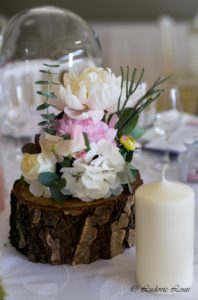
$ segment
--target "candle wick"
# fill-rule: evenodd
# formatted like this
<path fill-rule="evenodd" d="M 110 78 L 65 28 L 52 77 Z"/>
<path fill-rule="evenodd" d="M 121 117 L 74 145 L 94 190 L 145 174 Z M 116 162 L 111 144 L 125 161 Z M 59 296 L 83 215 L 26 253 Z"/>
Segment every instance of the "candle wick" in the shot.
<path fill-rule="evenodd" d="M 162 172 L 162 182 L 167 182 L 165 175 L 168 165 L 169 164 L 164 164 Z"/>

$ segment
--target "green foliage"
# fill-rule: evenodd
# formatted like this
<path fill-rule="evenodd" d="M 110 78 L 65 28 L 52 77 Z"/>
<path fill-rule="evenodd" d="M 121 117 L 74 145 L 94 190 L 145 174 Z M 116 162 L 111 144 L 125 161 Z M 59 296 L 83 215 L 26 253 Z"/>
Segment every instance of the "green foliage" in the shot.
<path fill-rule="evenodd" d="M 126 108 L 122 110 L 119 116 L 119 119 L 116 125 L 116 127 L 118 130 L 118 137 L 121 137 L 123 135 L 130 135 L 135 128 L 137 124 L 138 120 L 138 116 L 136 113 L 133 118 L 129 118 L 129 117 L 132 113 L 133 112 L 133 108 Z M 128 121 L 126 124 L 126 119 L 128 119 Z"/>
<path fill-rule="evenodd" d="M 132 132 L 131 135 L 132 138 L 136 140 L 143 136 L 144 132 L 145 133 L 144 129 L 138 126 L 136 126 Z"/>
<path fill-rule="evenodd" d="M 60 136 L 65 140 L 70 140 L 71 138 L 70 134 L 64 134 Z"/>
<path fill-rule="evenodd" d="M 63 161 L 60 163 L 61 167 L 71 167 L 73 162 L 73 159 L 68 157 L 65 157 Z"/>
<path fill-rule="evenodd" d="M 118 138 L 119 137 L 124 134 L 131 134 L 137 123 L 139 114 L 149 105 L 159 97 L 163 90 L 158 88 L 158 86 L 168 79 L 170 76 L 163 79 L 159 78 L 154 82 L 150 89 L 148 89 L 144 95 L 137 101 L 136 105 L 132 108 L 126 108 L 128 102 L 130 97 L 134 94 L 141 82 L 144 72 L 143 68 L 141 72 L 137 80 L 136 81 L 137 74 L 137 70 L 138 69 L 134 68 L 130 77 L 130 71 L 128 65 L 127 67 L 126 73 L 121 66 L 121 92 L 120 96 L 118 100 L 117 114 L 119 118 L 119 120 L 116 125 Z M 123 89 L 125 83 L 126 92 L 125 100 L 121 108 L 121 98 L 123 94 Z M 124 83 L 124 77 L 127 78 Z M 108 122 L 110 121 L 111 116 L 110 115 Z"/>
<path fill-rule="evenodd" d="M 49 134 L 54 135 L 56 134 L 55 126 L 55 122 L 56 116 L 52 113 L 49 112 L 49 109 L 50 105 L 48 102 L 50 98 L 52 100 L 57 98 L 57 97 L 53 91 L 51 90 L 51 86 L 54 85 L 59 85 L 59 83 L 52 80 L 52 75 L 57 74 L 53 72 L 50 69 L 59 67 L 59 65 L 55 64 L 44 64 L 44 66 L 50 68 L 47 70 L 40 70 L 40 72 L 45 74 L 48 75 L 46 80 L 40 80 L 35 82 L 36 84 L 43 85 L 47 85 L 46 89 L 42 91 L 37 91 L 38 94 L 44 97 L 45 97 L 45 102 L 38 106 L 37 109 L 39 111 L 46 109 L 46 113 L 41 114 L 41 117 L 45 120 L 38 123 L 39 126 L 44 126 L 43 130 Z"/>
<path fill-rule="evenodd" d="M 37 91 L 37 94 L 41 95 L 49 99 L 53 99 L 57 98 L 55 94 L 51 91 L 47 90 L 43 91 Z"/>
<path fill-rule="evenodd" d="M 86 151 L 89 151 L 90 150 L 90 146 L 88 138 L 87 133 L 83 133 L 86 147 Z"/>
<path fill-rule="evenodd" d="M 37 108 L 38 111 L 42 110 L 47 109 L 50 105 L 46 103 L 42 103 L 44 104 L 39 105 Z"/>
<path fill-rule="evenodd" d="M 59 191 L 56 189 L 52 187 L 50 187 L 50 191 L 53 199 L 57 202 L 62 202 L 66 201 L 69 197 L 70 196 L 64 195 Z"/>
<path fill-rule="evenodd" d="M 39 174 L 38 179 L 41 184 L 49 188 L 53 198 L 55 201 L 60 202 L 65 201 L 68 197 L 62 194 L 61 191 L 65 186 L 66 185 L 66 181 L 64 178 L 60 178 L 56 173 L 52 172 L 44 172 Z"/>
<path fill-rule="evenodd" d="M 135 151 L 129 151 L 125 148 L 126 147 L 120 146 L 120 152 L 126 162 L 129 163 L 131 162 L 133 157 L 133 152 Z"/>
<path fill-rule="evenodd" d="M 44 173 L 40 173 L 38 179 L 41 184 L 45 186 L 50 187 L 53 183 L 54 181 L 59 179 L 58 175 L 56 173 L 52 172 L 42 172 Z"/>

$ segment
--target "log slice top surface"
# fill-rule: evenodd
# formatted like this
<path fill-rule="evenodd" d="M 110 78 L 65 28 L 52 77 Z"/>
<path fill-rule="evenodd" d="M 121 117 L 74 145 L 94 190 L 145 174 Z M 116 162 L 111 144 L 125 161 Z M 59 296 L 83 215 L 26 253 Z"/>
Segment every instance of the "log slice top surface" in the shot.
<path fill-rule="evenodd" d="M 123 191 L 123 193 L 117 196 L 113 196 L 109 198 L 105 199 L 101 199 L 88 202 L 82 201 L 76 198 L 71 197 L 71 198 L 66 200 L 66 201 L 60 203 L 56 202 L 51 198 L 37 197 L 31 194 L 28 184 L 23 180 L 19 178 L 14 184 L 12 191 L 12 195 L 16 199 L 21 201 L 19 202 L 24 202 L 24 204 L 37 207 L 40 208 L 49 210 L 53 210 L 76 211 L 82 211 L 86 209 L 93 208 L 110 204 L 114 201 L 119 201 L 125 198 L 125 196 L 130 196 L 130 193 L 127 191 Z M 139 174 L 138 174 L 133 184 L 133 190 L 142 183 Z"/>

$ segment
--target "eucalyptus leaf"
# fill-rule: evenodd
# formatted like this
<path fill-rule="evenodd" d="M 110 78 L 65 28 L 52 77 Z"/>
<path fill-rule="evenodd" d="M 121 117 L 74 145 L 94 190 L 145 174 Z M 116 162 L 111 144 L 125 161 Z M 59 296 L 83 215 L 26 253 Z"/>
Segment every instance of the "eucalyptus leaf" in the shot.
<path fill-rule="evenodd" d="M 53 74 L 58 75 L 58 73 L 56 73 L 46 70 L 39 70 L 39 72 L 44 73 L 49 75 Z"/>
<path fill-rule="evenodd" d="M 53 172 L 43 172 L 39 174 L 38 179 L 41 184 L 48 187 L 52 186 L 55 180 L 58 180 L 59 178 L 57 174 Z"/>
<path fill-rule="evenodd" d="M 130 172 L 134 179 L 138 174 L 138 170 L 134 168 L 130 168 Z"/>
<path fill-rule="evenodd" d="M 46 91 L 37 91 L 37 94 L 41 95 L 50 99 L 54 99 L 58 97 L 52 92 L 48 90 L 44 90 Z"/>
<path fill-rule="evenodd" d="M 51 114 L 41 114 L 42 118 L 46 120 L 54 120 L 56 116 L 54 113 L 49 113 Z"/>
<path fill-rule="evenodd" d="M 58 64 L 48 64 L 44 63 L 43 65 L 51 68 L 56 68 L 61 66 Z"/>
<path fill-rule="evenodd" d="M 53 128 L 44 128 L 43 130 L 47 133 L 51 135 L 55 135 L 56 134 L 56 130 Z"/>
<path fill-rule="evenodd" d="M 50 191 L 53 199 L 57 202 L 62 202 L 66 201 L 69 197 L 70 196 L 64 195 L 59 191 L 58 191 L 52 187 L 50 187 Z"/>
<path fill-rule="evenodd" d="M 58 82 L 49 81 L 43 80 L 39 80 L 41 81 L 36 81 L 35 84 L 41 84 L 39 85 L 44 84 L 49 84 L 50 85 L 51 84 L 56 85 L 60 85 L 60 83 Z"/>
<path fill-rule="evenodd" d="M 50 186 L 58 191 L 59 191 L 64 188 L 66 184 L 66 180 L 63 178 L 59 178 L 55 180 L 54 181 Z"/>
<path fill-rule="evenodd" d="M 48 124 L 48 122 L 46 121 L 42 121 L 38 123 L 38 126 L 43 126 Z"/>
<path fill-rule="evenodd" d="M 44 103 L 40 105 L 39 105 L 36 110 L 38 111 L 46 109 L 50 106 L 48 103 Z"/>

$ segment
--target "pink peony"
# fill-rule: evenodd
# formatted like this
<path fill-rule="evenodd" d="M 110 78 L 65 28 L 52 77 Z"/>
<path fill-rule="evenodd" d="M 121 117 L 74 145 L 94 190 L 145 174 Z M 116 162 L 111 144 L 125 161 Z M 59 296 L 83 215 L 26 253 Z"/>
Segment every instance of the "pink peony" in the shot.
<path fill-rule="evenodd" d="M 87 134 L 90 143 L 94 142 L 98 143 L 97 142 L 102 139 L 106 140 L 112 143 L 114 142 L 116 134 L 117 131 L 113 128 L 108 126 L 105 122 L 100 121 L 95 124 L 92 119 L 80 120 L 71 119 L 66 115 L 64 115 L 62 119 L 58 121 L 57 132 L 58 135 L 68 134 L 73 138 L 75 137 L 76 131 L 77 128 L 79 132 L 79 127 L 82 132 Z"/>

